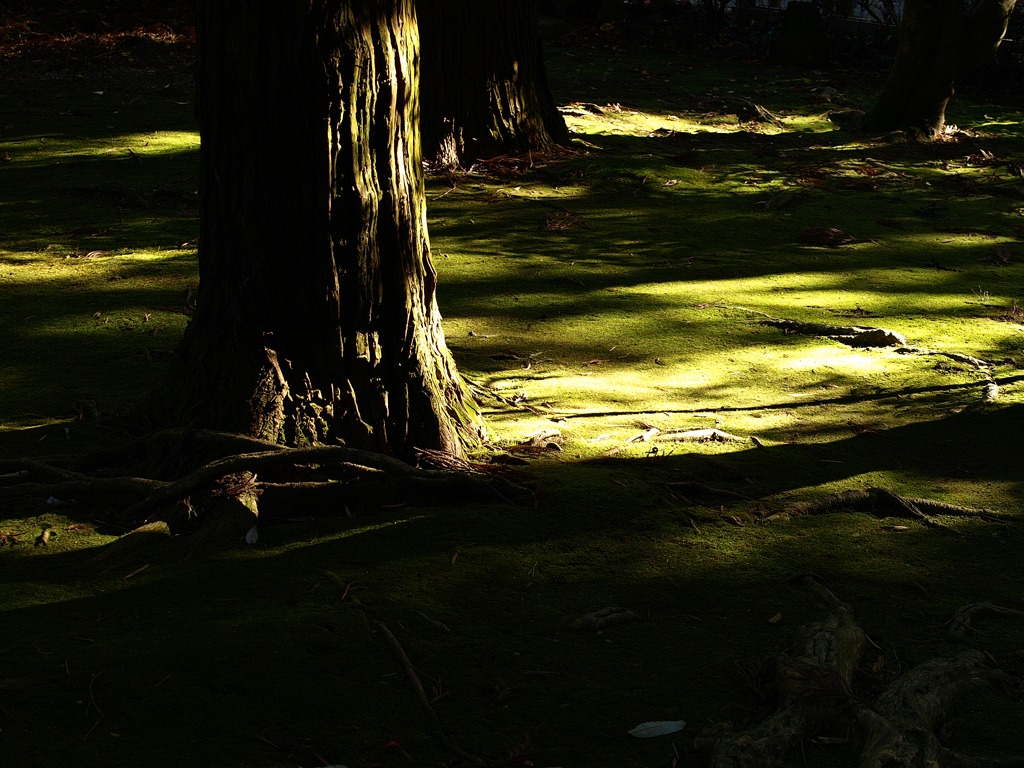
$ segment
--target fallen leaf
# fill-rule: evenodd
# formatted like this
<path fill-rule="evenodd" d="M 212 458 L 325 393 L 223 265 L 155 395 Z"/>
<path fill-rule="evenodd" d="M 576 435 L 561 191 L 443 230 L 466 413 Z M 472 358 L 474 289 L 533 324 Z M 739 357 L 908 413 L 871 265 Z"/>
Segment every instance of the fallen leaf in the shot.
<path fill-rule="evenodd" d="M 648 738 L 671 734 L 681 731 L 686 725 L 685 721 L 678 720 L 676 721 L 650 721 L 639 724 L 630 730 L 629 734 L 638 738 Z"/>
<path fill-rule="evenodd" d="M 780 612 L 768 619 L 768 623 L 776 624 L 780 622 L 783 618 L 783 614 Z"/>

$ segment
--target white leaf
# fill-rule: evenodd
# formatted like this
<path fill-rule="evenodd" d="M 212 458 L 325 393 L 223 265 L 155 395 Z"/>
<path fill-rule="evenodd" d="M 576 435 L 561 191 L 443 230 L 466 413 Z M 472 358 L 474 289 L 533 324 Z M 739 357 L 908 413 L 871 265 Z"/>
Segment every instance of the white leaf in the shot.
<path fill-rule="evenodd" d="M 258 540 L 259 537 L 258 526 L 254 524 L 248 531 L 245 536 L 245 542 L 248 544 L 255 544 Z"/>
<path fill-rule="evenodd" d="M 665 735 L 681 731 L 686 725 L 685 721 L 679 720 L 677 721 L 650 721 L 642 723 L 630 730 L 629 734 L 639 738 L 647 738 Z"/>

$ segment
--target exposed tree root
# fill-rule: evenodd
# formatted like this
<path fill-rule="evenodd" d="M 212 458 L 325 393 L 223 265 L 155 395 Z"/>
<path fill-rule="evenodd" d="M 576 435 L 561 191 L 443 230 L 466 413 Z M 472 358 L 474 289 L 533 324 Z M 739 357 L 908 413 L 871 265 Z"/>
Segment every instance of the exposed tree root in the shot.
<path fill-rule="evenodd" d="M 761 324 L 779 328 L 787 333 L 816 336 L 831 339 L 855 347 L 901 347 L 906 345 L 906 338 L 898 332 L 882 328 L 855 326 L 839 326 L 817 323 L 808 323 L 790 320 L 772 318 L 761 321 Z"/>
<path fill-rule="evenodd" d="M 963 606 L 958 610 L 948 624 L 947 637 L 952 640 L 962 640 L 967 633 L 974 630 L 972 622 L 976 615 L 985 613 L 1006 616 L 1024 616 L 1024 611 L 1007 608 L 985 602 L 983 603 L 975 603 Z"/>
<path fill-rule="evenodd" d="M 853 682 L 868 638 L 854 620 L 851 609 L 812 576 L 800 576 L 800 583 L 815 593 L 827 609 L 822 621 L 800 627 L 790 651 L 774 661 L 774 684 L 779 704 L 774 714 L 752 728 L 736 733 L 729 724 L 716 725 L 696 740 L 696 746 L 708 755 L 712 768 L 767 768 L 781 763 L 786 754 L 804 739 L 826 735 L 857 750 L 857 768 L 965 768 L 969 766 L 1024 766 L 1024 757 L 992 762 L 960 755 L 944 747 L 934 732 L 960 695 L 968 690 L 1000 681 L 1005 675 L 988 667 L 986 654 L 972 650 L 947 659 L 935 659 L 919 665 L 892 682 L 871 706 L 853 693 Z"/>
<path fill-rule="evenodd" d="M 737 306 L 717 305 L 720 309 L 732 309 L 744 311 L 764 317 L 760 324 L 780 328 L 785 333 L 816 336 L 831 339 L 855 347 L 905 347 L 907 343 L 906 338 L 898 332 L 881 328 L 854 326 L 840 326 L 818 323 L 811 323 L 773 317 L 760 311 Z"/>
<path fill-rule="evenodd" d="M 0 471 L 9 470 L 0 482 L 4 493 L 59 499 L 115 509 L 116 518 L 131 524 L 165 521 L 173 534 L 214 512 L 235 521 L 229 526 L 233 532 L 280 510 L 291 516 L 300 508 L 303 515 L 319 516 L 371 507 L 424 503 L 458 503 L 468 501 L 519 501 L 530 492 L 499 475 L 485 473 L 462 461 L 458 471 L 422 469 L 385 455 L 341 446 L 285 447 L 242 436 L 204 431 L 170 430 L 154 434 L 146 443 L 133 443 L 129 451 L 107 451 L 75 460 L 75 467 L 91 467 L 92 473 L 27 459 L 0 462 Z M 170 469 L 184 469 L 176 479 L 158 479 L 126 473 L 125 462 L 154 454 L 154 445 L 159 456 L 156 474 L 166 476 Z M 169 448 L 186 452 L 168 456 L 163 452 Z M 227 510 L 241 503 L 240 515 Z M 235 500 L 235 504 L 217 503 L 217 499 Z"/>
<path fill-rule="evenodd" d="M 849 490 L 836 493 L 820 501 L 809 503 L 792 503 L 781 512 L 763 518 L 762 522 L 775 522 L 801 516 L 829 514 L 854 511 L 866 513 L 881 517 L 902 517 L 916 520 L 928 526 L 956 532 L 936 517 L 943 516 L 962 518 L 977 518 L 992 522 L 1011 522 L 1013 517 L 992 510 L 968 508 L 928 499 L 905 497 L 885 489 L 875 487 L 864 490 Z"/>

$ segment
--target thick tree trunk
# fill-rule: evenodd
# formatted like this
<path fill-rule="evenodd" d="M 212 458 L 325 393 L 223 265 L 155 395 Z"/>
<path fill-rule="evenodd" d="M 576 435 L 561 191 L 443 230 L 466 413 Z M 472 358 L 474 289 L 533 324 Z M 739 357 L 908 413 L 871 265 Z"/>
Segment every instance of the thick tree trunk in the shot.
<path fill-rule="evenodd" d="M 425 156 L 448 167 L 512 152 L 547 149 L 569 141 L 567 128 L 548 89 L 539 34 L 536 0 L 498 0 L 489 3 L 476 0 L 416 0 L 423 47 L 423 70 L 421 88 L 423 147 Z"/>
<path fill-rule="evenodd" d="M 430 263 L 417 120 L 418 42 L 412 0 L 313 0 L 309 2 L 227 4 L 204 0 L 198 7 L 198 63 L 201 170 L 200 285 L 195 313 L 183 339 L 180 391 L 169 398 L 171 407 L 185 405 L 176 417 L 204 426 L 291 444 L 342 437 L 349 445 L 410 457 L 415 447 L 458 451 L 461 443 L 478 435 L 479 415 L 446 347 L 435 300 L 435 273 Z"/>
<path fill-rule="evenodd" d="M 901 26 L 898 51 L 890 75 L 876 104 L 865 116 L 862 127 L 869 131 L 905 130 L 926 138 L 939 136 L 945 128 L 945 111 L 959 80 L 985 62 L 995 51 L 1002 39 L 1016 0 L 906 0 Z"/>

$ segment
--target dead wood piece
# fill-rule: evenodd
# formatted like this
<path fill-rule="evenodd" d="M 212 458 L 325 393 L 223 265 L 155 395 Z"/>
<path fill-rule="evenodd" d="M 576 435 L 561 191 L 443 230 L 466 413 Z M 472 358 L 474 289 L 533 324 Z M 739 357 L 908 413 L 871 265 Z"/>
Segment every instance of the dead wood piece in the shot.
<path fill-rule="evenodd" d="M 974 631 L 973 620 L 976 615 L 988 613 L 1005 616 L 1024 616 L 1024 611 L 1002 607 L 986 602 L 968 604 L 959 608 L 948 623 L 947 637 L 952 640 L 961 640 L 969 631 Z"/>
<path fill-rule="evenodd" d="M 788 333 L 828 338 L 855 347 L 901 347 L 907 344 L 906 338 L 898 332 L 882 328 L 851 326 L 840 326 L 818 323 L 809 323 L 775 318 L 761 321 L 761 324 L 776 327 Z"/>

